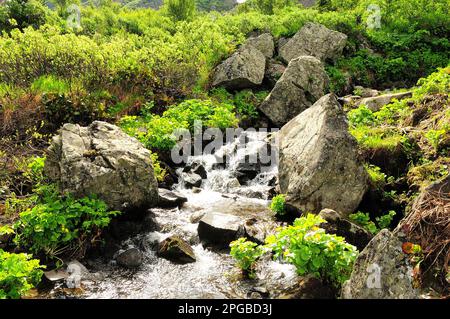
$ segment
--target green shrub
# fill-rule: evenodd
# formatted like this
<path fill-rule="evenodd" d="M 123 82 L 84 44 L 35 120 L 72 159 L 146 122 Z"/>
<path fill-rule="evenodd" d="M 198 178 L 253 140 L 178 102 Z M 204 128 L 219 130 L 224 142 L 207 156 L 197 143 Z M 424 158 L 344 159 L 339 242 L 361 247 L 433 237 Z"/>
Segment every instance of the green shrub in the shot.
<path fill-rule="evenodd" d="M 182 21 L 191 20 L 195 14 L 196 6 L 196 0 L 165 0 L 164 5 L 170 17 L 171 17 L 176 21 Z"/>
<path fill-rule="evenodd" d="M 254 272 L 253 267 L 258 258 L 262 255 L 263 251 L 262 247 L 258 246 L 255 242 L 248 241 L 244 238 L 240 238 L 230 243 L 231 252 L 230 250 L 231 256 L 235 259 L 238 266 L 240 268 L 251 278 L 254 276 Z"/>
<path fill-rule="evenodd" d="M 5 299 L 9 298 L 14 299 L 18 299 L 28 291 L 36 286 L 40 281 L 43 274 L 42 269 L 45 267 L 40 265 L 39 260 L 33 259 L 31 255 L 22 253 L 18 254 L 10 253 L 4 251 L 0 248 L 0 299 Z"/>
<path fill-rule="evenodd" d="M 153 164 L 154 172 L 156 178 L 158 182 L 163 182 L 167 174 L 167 173 L 166 169 L 162 168 L 161 165 L 160 161 L 159 161 L 157 153 L 153 153 L 152 151 L 151 155 L 151 159 Z"/>
<path fill-rule="evenodd" d="M 368 213 L 358 212 L 357 213 L 351 214 L 349 216 L 350 220 L 360 225 L 366 229 L 368 231 L 373 234 L 376 234 L 379 230 L 374 222 L 370 220 L 370 217 Z"/>
<path fill-rule="evenodd" d="M 45 75 L 36 79 L 31 85 L 31 89 L 36 92 L 39 93 L 50 93 L 61 94 L 68 93 L 69 89 L 69 85 L 63 80 L 59 79 L 52 75 Z"/>
<path fill-rule="evenodd" d="M 384 173 L 382 172 L 380 167 L 374 165 L 368 164 L 364 164 L 365 168 L 369 176 L 372 186 L 379 190 L 382 190 L 385 186 L 387 184 L 392 183 L 394 182 L 394 178 L 392 176 L 388 176 Z"/>
<path fill-rule="evenodd" d="M 129 116 L 122 118 L 119 123 L 124 131 L 140 140 L 146 147 L 151 149 L 170 150 L 176 143 L 175 131 L 181 129 L 187 129 L 193 132 L 195 122 L 198 121 L 203 127 L 207 127 L 224 129 L 237 126 L 237 120 L 233 109 L 233 105 L 222 103 L 216 103 L 210 100 L 202 100 L 195 99 L 191 100 L 186 100 L 179 104 L 169 107 L 161 116 L 149 114 L 147 111 L 144 117 Z"/>
<path fill-rule="evenodd" d="M 10 31 L 12 29 L 16 27 L 22 29 L 31 26 L 36 28 L 45 23 L 49 15 L 53 13 L 44 5 L 42 1 L 36 0 L 8 0 L 0 6 L 0 30 Z"/>
<path fill-rule="evenodd" d="M 365 105 L 361 105 L 361 106 L 348 112 L 348 118 L 349 122 L 352 127 L 356 127 L 366 125 L 371 125 L 375 123 L 376 119 L 376 118 L 371 110 Z"/>
<path fill-rule="evenodd" d="M 163 113 L 163 117 L 167 118 L 174 119 L 180 123 L 187 123 L 189 129 L 193 130 L 195 121 L 203 121 L 203 126 L 224 129 L 237 126 L 237 120 L 233 111 L 234 109 L 233 105 L 224 103 L 215 103 L 210 100 L 203 100 L 193 99 L 191 100 L 186 100 L 179 104 L 170 107 Z"/>
<path fill-rule="evenodd" d="M 45 178 L 43 172 L 45 164 L 46 158 L 45 156 L 41 157 L 33 157 L 28 160 L 27 170 L 23 173 L 24 177 L 28 178 L 32 183 L 34 186 L 38 186 L 43 182 Z"/>
<path fill-rule="evenodd" d="M 16 244 L 27 249 L 36 254 L 42 254 L 49 257 L 57 257 L 65 254 L 84 255 L 84 250 L 88 244 L 92 243 L 100 234 L 101 229 L 108 225 L 112 217 L 116 216 L 120 213 L 116 211 L 109 211 L 105 203 L 94 196 L 76 199 L 69 195 L 61 197 L 56 190 L 56 186 L 51 185 L 47 186 L 41 186 L 37 191 L 39 198 L 38 204 L 32 208 L 20 213 L 20 218 L 14 225 L 14 229 L 16 233 L 14 240 Z"/>
<path fill-rule="evenodd" d="M 398 130 L 381 126 L 378 127 L 362 126 L 354 129 L 350 129 L 350 133 L 354 136 L 360 145 L 365 149 L 373 150 L 378 149 L 394 150 L 408 141 L 407 137 L 402 134 L 398 132 Z"/>
<path fill-rule="evenodd" d="M 295 220 L 293 226 L 282 227 L 277 230 L 277 233 L 266 238 L 266 247 L 275 253 L 274 258 L 279 258 L 295 265 L 299 275 L 311 274 L 317 277 L 328 281 L 338 287 L 349 278 L 352 270 L 353 264 L 358 254 L 357 248 L 345 242 L 344 238 L 338 236 L 325 233 L 324 229 L 317 227 L 321 224 L 325 222 L 320 216 L 309 214 L 305 217 L 302 217 Z"/>
<path fill-rule="evenodd" d="M 368 231 L 373 234 L 377 234 L 380 230 L 385 228 L 389 228 L 396 214 L 396 211 L 391 210 L 386 214 L 375 218 L 377 224 L 370 220 L 370 217 L 368 213 L 359 212 L 349 215 L 350 220 L 362 226 Z"/>
<path fill-rule="evenodd" d="M 243 6 L 247 7 L 249 9 L 255 9 L 265 14 L 271 15 L 275 13 L 276 11 L 289 6 L 296 4 L 296 2 L 292 0 L 247 0 Z"/>
<path fill-rule="evenodd" d="M 396 214 L 396 212 L 392 210 L 386 214 L 382 216 L 376 218 L 376 220 L 380 229 L 389 228 Z"/>
<path fill-rule="evenodd" d="M 439 147 L 440 144 L 444 137 L 447 133 L 447 130 L 443 129 L 439 130 L 428 130 L 425 134 L 426 139 L 427 139 L 435 151 L 436 152 L 438 151 Z"/>
<path fill-rule="evenodd" d="M 80 93 L 76 95 L 73 93 L 64 94 L 46 93 L 42 95 L 42 100 L 44 107 L 44 113 L 47 119 L 48 124 L 53 128 L 58 128 L 65 123 L 78 123 L 84 125 L 89 125 L 94 120 L 99 119 L 103 119 L 106 117 L 105 106 L 104 102 L 95 98 L 95 97 L 88 94 Z"/>
<path fill-rule="evenodd" d="M 421 86 L 414 91 L 414 97 L 416 100 L 421 98 L 428 94 L 432 94 L 441 93 L 446 94 L 450 93 L 450 66 L 439 69 L 435 72 L 425 78 L 420 79 L 417 84 L 417 85 Z"/>
<path fill-rule="evenodd" d="M 174 119 L 162 117 L 155 115 L 147 118 L 140 118 L 136 116 L 124 116 L 119 122 L 120 127 L 128 134 L 136 138 L 148 148 L 152 149 L 169 150 L 176 145 L 176 139 L 174 134 L 173 134 L 176 129 L 187 128 L 187 123 L 181 123 Z"/>
<path fill-rule="evenodd" d="M 277 215 L 283 216 L 286 212 L 285 209 L 285 197 L 283 194 L 279 194 L 272 198 L 270 209 Z"/>
<path fill-rule="evenodd" d="M 265 91 L 254 92 L 251 90 L 246 90 L 240 91 L 234 94 L 229 93 L 226 89 L 222 88 L 216 88 L 210 91 L 211 100 L 212 99 L 224 104 L 233 105 L 236 112 L 241 119 L 253 119 L 258 118 L 259 114 L 257 108 L 267 96 L 269 92 Z"/>

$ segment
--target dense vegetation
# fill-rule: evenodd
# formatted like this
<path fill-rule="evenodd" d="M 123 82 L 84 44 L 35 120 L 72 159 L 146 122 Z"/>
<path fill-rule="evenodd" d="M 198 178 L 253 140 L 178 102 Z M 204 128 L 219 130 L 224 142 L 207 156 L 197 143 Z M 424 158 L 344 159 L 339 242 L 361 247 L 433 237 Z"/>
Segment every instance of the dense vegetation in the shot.
<path fill-rule="evenodd" d="M 247 241 L 243 238 L 238 239 L 230 244 L 231 250 L 231 255 L 236 259 L 238 266 L 252 276 L 252 268 L 255 262 L 265 251 L 273 252 L 273 258 L 285 261 L 294 265 L 300 275 L 310 274 L 328 281 L 337 287 L 349 278 L 353 265 L 358 253 L 357 248 L 345 242 L 344 238 L 338 236 L 325 233 L 325 230 L 319 227 L 323 223 L 327 223 L 320 216 L 309 214 L 305 217 L 298 218 L 294 221 L 293 225 L 279 228 L 275 234 L 267 237 L 265 246 L 261 247 L 254 243 Z"/>
<path fill-rule="evenodd" d="M 375 113 L 363 105 L 358 107 L 348 106 L 350 131 L 357 140 L 367 162 L 366 167 L 371 179 L 371 198 L 364 200 L 360 208 L 351 218 L 373 233 L 390 226 L 408 210 L 419 188 L 447 175 L 450 163 L 449 149 L 450 33 L 449 0 L 321 0 L 317 6 L 307 9 L 290 0 L 250 0 L 234 8 L 234 1 L 193 0 L 141 1 L 101 1 L 80 6 L 80 24 L 67 23 L 73 18 L 69 5 L 79 1 L 53 1 L 52 10 L 42 0 L 10 0 L 0 6 L 0 195 L 0 236 L 10 236 L 9 244 L 31 252 L 43 262 L 69 256 L 82 256 L 88 247 L 99 240 L 101 232 L 119 212 L 111 211 L 96 197 L 78 199 L 61 195 L 43 177 L 44 154 L 50 137 L 62 124 L 68 122 L 86 124 L 98 119 L 116 123 L 152 150 L 157 180 L 162 181 L 167 171 L 157 160 L 176 143 L 173 134 L 177 129 L 193 130 L 195 122 L 200 119 L 205 127 L 228 128 L 259 117 L 257 106 L 269 93 L 265 90 L 231 92 L 221 89 L 211 89 L 209 85 L 212 68 L 237 49 L 253 31 L 269 31 L 277 40 L 294 35 L 306 22 L 314 21 L 350 36 L 343 56 L 336 61 L 327 61 L 326 68 L 331 80 L 331 90 L 340 95 L 351 94 L 356 85 L 381 89 L 404 89 L 415 85 L 412 98 L 393 102 Z M 296 220 L 293 225 L 282 228 L 261 247 L 242 239 L 232 245 L 231 252 L 241 268 L 252 274 L 253 263 L 267 250 L 295 265 L 300 274 L 309 273 L 339 286 L 347 277 L 358 252 L 339 237 L 325 233 L 317 226 L 323 221 L 310 215 Z M 18 298 L 40 281 L 42 267 L 30 255 L 10 253 L 0 249 L 0 298 Z M 272 210 L 279 215 L 285 214 L 284 199 L 280 194 L 272 202 Z M 391 166 L 375 160 L 381 156 L 405 159 Z M 367 26 L 366 21 L 378 21 L 369 5 L 377 5 L 381 10 L 378 24 Z M 376 206 L 370 205 L 374 197 L 380 203 Z"/>

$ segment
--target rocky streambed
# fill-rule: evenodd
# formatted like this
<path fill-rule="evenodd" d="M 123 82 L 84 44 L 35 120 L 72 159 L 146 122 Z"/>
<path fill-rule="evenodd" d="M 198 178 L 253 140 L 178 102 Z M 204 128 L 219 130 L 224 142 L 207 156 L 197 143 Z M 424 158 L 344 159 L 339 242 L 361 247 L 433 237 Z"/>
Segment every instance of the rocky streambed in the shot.
<path fill-rule="evenodd" d="M 233 141 L 225 145 L 214 154 L 195 156 L 190 157 L 186 165 L 178 170 L 179 181 L 171 191 L 160 189 L 161 203 L 167 208 L 152 208 L 147 211 L 145 218 L 148 229 L 120 242 L 114 255 L 109 259 L 104 256 L 90 257 L 83 261 L 83 265 L 75 264 L 73 272 L 52 278 L 56 281 L 55 287 L 40 296 L 47 298 L 191 298 L 270 298 L 302 294 L 307 297 L 330 297 L 333 293 L 314 278 L 298 278 L 294 266 L 263 258 L 258 266 L 256 279 L 245 279 L 229 254 L 228 246 L 230 241 L 241 236 L 247 236 L 258 242 L 263 242 L 266 236 L 281 224 L 269 209 L 269 199 L 275 188 L 278 171 L 277 162 L 265 166 L 260 163 L 246 163 L 245 159 L 267 145 L 267 133 L 247 132 L 244 140 L 238 137 Z M 227 163 L 218 165 L 216 161 L 219 155 L 228 157 Z M 195 186 L 191 182 L 195 175 L 201 175 L 202 181 Z M 77 289 L 66 289 L 72 284 Z M 246 142 L 245 147 L 241 147 L 242 140 Z"/>

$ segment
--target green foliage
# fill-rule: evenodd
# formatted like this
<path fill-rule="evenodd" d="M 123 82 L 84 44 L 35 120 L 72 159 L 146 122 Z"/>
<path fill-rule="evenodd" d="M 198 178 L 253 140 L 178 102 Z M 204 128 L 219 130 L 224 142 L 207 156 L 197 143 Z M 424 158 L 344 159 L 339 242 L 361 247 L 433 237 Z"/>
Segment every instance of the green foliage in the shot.
<path fill-rule="evenodd" d="M 72 93 L 65 94 L 45 93 L 42 97 L 42 102 L 44 106 L 44 113 L 49 123 L 48 124 L 55 128 L 59 128 L 63 123 L 77 123 L 87 125 L 96 119 L 104 119 L 106 115 L 105 105 L 103 101 L 98 99 L 92 95 L 80 93 L 76 95 Z"/>
<path fill-rule="evenodd" d="M 373 234 L 376 234 L 379 230 L 374 222 L 370 220 L 370 217 L 368 213 L 358 212 L 357 213 L 351 214 L 349 216 L 350 220 L 360 225 L 366 229 L 368 231 Z"/>
<path fill-rule="evenodd" d="M 43 274 L 42 270 L 44 267 L 39 264 L 39 260 L 33 259 L 31 255 L 22 253 L 18 254 L 10 253 L 4 251 L 0 248 L 0 299 L 18 299 L 28 291 L 36 286 L 40 281 Z"/>
<path fill-rule="evenodd" d="M 61 197 L 56 190 L 55 186 L 50 185 L 48 186 L 41 186 L 37 191 L 39 198 L 38 204 L 32 208 L 21 213 L 19 221 L 15 223 L 14 227 L 16 234 L 14 240 L 16 244 L 27 249 L 36 254 L 43 254 L 49 257 L 58 257 L 65 253 L 69 253 L 74 254 L 79 253 L 83 254 L 84 246 L 92 241 L 99 236 L 101 229 L 108 225 L 112 217 L 116 216 L 120 213 L 116 211 L 109 211 L 105 203 L 94 196 L 76 199 L 69 195 Z"/>
<path fill-rule="evenodd" d="M 177 21 L 184 21 L 191 20 L 195 14 L 196 8 L 196 0 L 165 0 L 164 5 L 170 17 Z"/>
<path fill-rule="evenodd" d="M 27 170 L 23 173 L 25 177 L 29 179 L 32 183 L 35 186 L 39 186 L 44 180 L 45 179 L 43 173 L 44 168 L 46 159 L 45 155 L 44 157 L 33 157 L 28 160 Z"/>
<path fill-rule="evenodd" d="M 380 230 L 385 228 L 389 228 L 396 214 L 396 211 L 391 210 L 386 214 L 375 218 L 377 224 L 371 221 L 370 217 L 368 213 L 359 212 L 349 215 L 350 220 L 362 226 L 368 231 L 373 234 L 377 234 Z"/>
<path fill-rule="evenodd" d="M 325 233 L 324 229 L 317 227 L 321 224 L 327 222 L 320 217 L 309 213 L 306 217 L 302 217 L 295 220 L 293 225 L 278 228 L 276 233 L 267 237 L 265 245 L 259 246 L 252 242 L 247 241 L 243 238 L 238 239 L 231 244 L 231 254 L 236 260 L 239 267 L 244 270 L 251 272 L 254 264 L 261 255 L 266 252 L 270 252 L 274 253 L 274 258 L 296 265 L 297 271 L 300 275 L 310 274 L 327 281 L 338 287 L 350 276 L 354 262 L 358 254 L 357 248 L 345 242 L 344 238 L 338 236 Z"/>
<path fill-rule="evenodd" d="M 160 161 L 159 161 L 157 153 L 153 153 L 153 151 L 151 154 L 151 158 L 154 170 L 154 173 L 156 178 L 158 182 L 160 182 L 164 181 L 165 177 L 166 177 L 167 173 L 166 169 L 162 168 L 161 165 Z"/>
<path fill-rule="evenodd" d="M 22 29 L 31 26 L 36 28 L 44 24 L 47 20 L 49 15 L 51 15 L 51 11 L 46 7 L 43 1 L 37 0 L 8 0 L 0 6 L 0 31 L 2 30 L 9 31 L 14 28 Z"/>
<path fill-rule="evenodd" d="M 328 281 L 339 287 L 344 281 L 348 279 L 351 273 L 353 264 L 358 254 L 357 248 L 345 242 L 344 238 L 338 236 L 325 233 L 324 229 L 317 227 L 321 224 L 325 222 L 320 216 L 309 214 L 305 217 L 302 217 L 295 220 L 293 226 L 282 227 L 277 230 L 277 233 L 266 238 L 266 247 L 275 253 L 275 258 L 279 258 L 295 265 L 299 275 L 310 274 Z"/>
<path fill-rule="evenodd" d="M 371 184 L 378 190 L 382 190 L 386 184 L 393 183 L 395 179 L 391 176 L 388 177 L 386 174 L 381 171 L 381 168 L 374 165 L 368 164 L 364 165 L 369 176 Z"/>
<path fill-rule="evenodd" d="M 374 127 L 362 126 L 354 129 L 350 129 L 350 133 L 355 137 L 358 142 L 363 148 L 370 149 L 382 149 L 393 150 L 395 149 L 407 141 L 407 138 L 396 130 L 394 129 L 382 127 Z"/>
<path fill-rule="evenodd" d="M 265 14 L 272 15 L 278 10 L 282 9 L 289 6 L 296 4 L 296 2 L 292 0 L 247 0 L 243 6 L 241 6 L 248 10 L 251 9 L 255 9 Z"/>
<path fill-rule="evenodd" d="M 39 93 L 50 93 L 63 94 L 68 92 L 69 90 L 69 85 L 63 80 L 59 79 L 52 75 L 45 75 L 36 79 L 31 85 L 31 89 L 36 92 Z"/>
<path fill-rule="evenodd" d="M 235 0 L 198 0 L 196 1 L 197 5 L 197 8 L 202 11 L 226 11 L 230 10 L 235 7 L 237 3 L 236 2 Z"/>
<path fill-rule="evenodd" d="M 365 105 L 364 105 L 359 106 L 359 107 L 348 112 L 348 119 L 350 123 L 351 126 L 356 127 L 366 125 L 370 125 L 374 123 L 375 123 L 376 118 L 371 110 Z"/>
<path fill-rule="evenodd" d="M 376 217 L 376 220 L 380 229 L 389 228 L 396 214 L 396 212 L 392 210 L 386 214 L 379 217 Z"/>
<path fill-rule="evenodd" d="M 428 130 L 425 134 L 425 136 L 432 146 L 434 148 L 435 152 L 437 152 L 439 147 L 440 142 L 442 141 L 447 132 L 447 130 L 446 129 L 443 129 L 439 130 Z"/>
<path fill-rule="evenodd" d="M 255 243 L 250 241 L 248 241 L 244 238 L 240 238 L 230 243 L 231 252 L 230 250 L 231 256 L 235 259 L 238 266 L 240 268 L 248 274 L 251 278 L 254 276 L 253 272 L 253 268 L 255 263 L 259 257 L 263 254 L 263 248 Z"/>
<path fill-rule="evenodd" d="M 257 108 L 267 96 L 269 92 L 265 91 L 254 92 L 251 90 L 246 90 L 240 91 L 234 94 L 229 93 L 226 89 L 222 88 L 214 88 L 210 93 L 211 98 L 225 104 L 234 105 L 235 110 L 238 115 L 241 119 L 253 119 L 258 118 L 259 114 Z"/>
<path fill-rule="evenodd" d="M 191 100 L 187 100 L 177 105 L 169 107 L 163 114 L 164 117 L 174 119 L 181 123 L 187 123 L 187 128 L 193 130 L 195 121 L 203 121 L 205 127 L 213 127 L 223 129 L 237 126 L 237 121 L 235 115 L 233 105 L 222 103 L 215 103 L 210 100 L 202 100 L 195 99 Z"/>
<path fill-rule="evenodd" d="M 202 100 L 195 99 L 191 100 L 186 100 L 179 104 L 170 107 L 160 116 L 146 113 L 144 117 L 129 116 L 122 118 L 119 124 L 124 131 L 140 140 L 147 148 L 151 148 L 165 150 L 171 149 L 176 143 L 176 137 L 174 134 L 176 130 L 185 129 L 192 131 L 194 130 L 194 125 L 197 121 L 203 127 L 218 128 L 223 129 L 237 126 L 237 120 L 233 109 L 233 105 L 222 103 L 216 103 L 210 100 Z"/>
<path fill-rule="evenodd" d="M 283 194 L 279 194 L 272 198 L 271 204 L 270 207 L 272 211 L 276 214 L 281 216 L 285 214 L 286 213 L 285 208 L 285 197 Z"/>
<path fill-rule="evenodd" d="M 420 79 L 417 84 L 417 85 L 421 86 L 414 91 L 414 97 L 416 100 L 421 98 L 429 94 L 444 93 L 450 93 L 450 66 L 439 69 L 438 71 L 433 73 L 427 77 Z"/>

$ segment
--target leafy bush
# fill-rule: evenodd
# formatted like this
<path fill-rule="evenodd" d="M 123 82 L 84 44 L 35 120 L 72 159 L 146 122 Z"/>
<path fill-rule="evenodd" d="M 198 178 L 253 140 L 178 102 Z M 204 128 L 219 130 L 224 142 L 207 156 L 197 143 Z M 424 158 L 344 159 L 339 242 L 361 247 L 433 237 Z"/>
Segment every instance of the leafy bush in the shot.
<path fill-rule="evenodd" d="M 256 261 L 263 253 L 263 249 L 254 242 L 248 241 L 244 238 L 239 238 L 239 239 L 230 243 L 230 247 L 231 249 L 230 253 L 232 257 L 236 260 L 238 267 L 240 268 L 247 274 L 252 278 L 254 276 L 254 272 L 253 268 Z"/>
<path fill-rule="evenodd" d="M 374 222 L 370 220 L 370 217 L 368 213 L 358 212 L 357 213 L 351 214 L 349 216 L 350 220 L 360 225 L 366 229 L 368 231 L 373 234 L 376 234 L 379 230 Z"/>
<path fill-rule="evenodd" d="M 325 233 L 324 229 L 317 227 L 321 224 L 325 222 L 320 216 L 309 214 L 305 217 L 302 217 L 295 220 L 293 226 L 282 227 L 277 230 L 277 233 L 266 238 L 266 247 L 275 253 L 274 257 L 279 258 L 295 265 L 299 275 L 310 274 L 328 281 L 334 285 L 339 286 L 348 279 L 351 273 L 354 262 L 358 254 L 357 248 L 345 242 L 344 238 L 338 236 Z"/>
<path fill-rule="evenodd" d="M 359 106 L 359 107 L 348 112 L 348 119 L 352 127 L 356 127 L 364 125 L 370 125 L 374 123 L 375 123 L 376 118 L 371 110 L 365 105 L 364 105 Z"/>
<path fill-rule="evenodd" d="M 417 84 L 417 85 L 421 86 L 414 91 L 414 97 L 416 100 L 421 98 L 428 94 L 445 93 L 450 93 L 450 66 L 446 66 L 448 67 L 438 69 L 438 71 L 431 74 L 428 77 L 420 79 Z"/>
<path fill-rule="evenodd" d="M 350 220 L 360 225 L 373 234 L 377 234 L 380 230 L 385 228 L 389 228 L 397 212 L 391 210 L 386 214 L 375 218 L 377 224 L 370 220 L 370 217 L 368 213 L 359 212 L 349 215 Z"/>
<path fill-rule="evenodd" d="M 271 204 L 270 207 L 272 211 L 276 214 L 281 216 L 285 214 L 286 213 L 285 208 L 285 197 L 283 194 L 279 194 L 272 198 Z"/>
<path fill-rule="evenodd" d="M 391 210 L 386 214 L 382 216 L 378 217 L 376 217 L 376 220 L 380 229 L 389 228 L 396 214 L 396 212 Z"/>
<path fill-rule="evenodd" d="M 32 183 L 33 185 L 38 186 L 45 180 L 43 172 L 45 164 L 46 158 L 45 156 L 41 157 L 33 157 L 28 160 L 27 170 L 23 173 L 25 177 L 29 179 Z"/>
<path fill-rule="evenodd" d="M 202 100 L 194 99 L 192 100 L 186 100 L 179 104 L 170 107 L 160 116 L 146 113 L 143 117 L 129 116 L 122 118 L 119 124 L 124 131 L 140 140 L 146 147 L 151 149 L 170 150 L 176 143 L 175 131 L 181 129 L 186 129 L 193 131 L 196 120 L 204 127 L 218 128 L 223 129 L 237 126 L 237 120 L 233 109 L 233 105 L 222 103 L 215 103 L 210 100 Z"/>
<path fill-rule="evenodd" d="M 176 21 L 183 21 L 192 19 L 195 13 L 196 5 L 196 0 L 165 0 L 164 3 L 166 9 L 170 17 L 171 17 Z"/>
<path fill-rule="evenodd" d="M 204 122 L 203 126 L 224 129 L 237 126 L 237 121 L 235 115 L 233 105 L 224 103 L 215 103 L 210 100 L 202 100 L 195 99 L 191 100 L 186 100 L 179 104 L 169 107 L 163 114 L 164 117 L 174 119 L 180 123 L 187 123 L 187 128 L 193 130 L 195 121 L 200 121 Z"/>
<path fill-rule="evenodd" d="M 166 177 L 167 173 L 166 169 L 162 168 L 161 165 L 160 161 L 159 161 L 157 153 L 153 153 L 152 151 L 151 155 L 151 159 L 153 164 L 154 172 L 156 178 L 158 182 L 160 182 L 164 181 L 165 177 Z"/>
<path fill-rule="evenodd" d="M 45 23 L 48 18 L 48 16 L 52 14 L 50 10 L 39 0 L 8 0 L 0 6 L 0 30 L 10 31 L 12 29 L 16 27 L 22 29 L 31 26 L 36 28 Z"/>
<path fill-rule="evenodd" d="M 68 92 L 69 90 L 69 85 L 63 80 L 59 79 L 54 76 L 50 75 L 46 75 L 38 78 L 31 84 L 31 89 L 36 92 L 41 93 L 50 93 L 63 94 Z"/>
<path fill-rule="evenodd" d="M 36 286 L 40 281 L 43 274 L 42 269 L 45 267 L 40 265 L 39 260 L 35 259 L 32 259 L 31 255 L 22 253 L 20 254 L 9 253 L 0 249 L 0 299 L 8 299 L 6 298 L 18 299 L 28 291 Z"/>
<path fill-rule="evenodd" d="M 392 176 L 388 176 L 384 173 L 382 172 L 380 167 L 374 165 L 366 164 L 365 165 L 366 171 L 368 172 L 370 180 L 372 186 L 379 190 L 382 190 L 386 184 L 392 183 L 394 182 L 394 178 Z"/>
<path fill-rule="evenodd" d="M 246 9 L 255 9 L 265 14 L 271 15 L 275 13 L 276 11 L 286 7 L 289 6 L 296 4 L 296 2 L 292 0 L 247 0 L 243 6 Z"/>
<path fill-rule="evenodd" d="M 109 223 L 112 217 L 116 216 L 121 212 L 113 211 L 109 211 L 105 203 L 94 196 L 76 199 L 69 195 L 60 198 L 55 186 L 49 185 L 47 186 L 41 186 L 37 191 L 39 198 L 38 204 L 32 208 L 25 211 L 20 214 L 20 219 L 14 225 L 16 236 L 14 240 L 16 244 L 27 249 L 36 254 L 43 254 L 49 257 L 57 257 L 67 253 L 83 256 L 87 244 L 94 242 L 99 236 L 102 228 L 106 227 Z"/>
<path fill-rule="evenodd" d="M 240 91 L 234 94 L 229 93 L 226 89 L 222 88 L 214 88 L 210 93 L 211 99 L 216 100 L 221 103 L 232 105 L 234 106 L 234 108 L 240 119 L 253 119 L 258 118 L 259 114 L 257 108 L 267 96 L 269 92 L 265 91 L 254 92 L 251 90 L 246 90 Z"/>
<path fill-rule="evenodd" d="M 81 93 L 81 92 L 76 94 L 71 92 L 69 93 L 62 94 L 50 93 L 44 93 L 42 96 L 42 100 L 44 107 L 44 113 L 48 121 L 48 124 L 53 128 L 58 128 L 65 123 L 78 123 L 86 126 L 96 119 L 105 119 L 107 116 L 104 102 L 93 95 Z"/>

